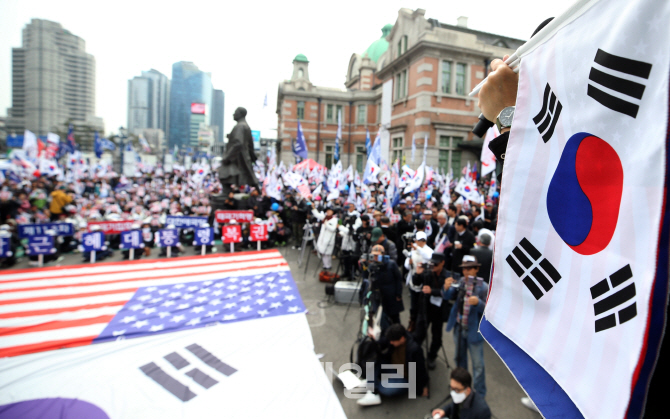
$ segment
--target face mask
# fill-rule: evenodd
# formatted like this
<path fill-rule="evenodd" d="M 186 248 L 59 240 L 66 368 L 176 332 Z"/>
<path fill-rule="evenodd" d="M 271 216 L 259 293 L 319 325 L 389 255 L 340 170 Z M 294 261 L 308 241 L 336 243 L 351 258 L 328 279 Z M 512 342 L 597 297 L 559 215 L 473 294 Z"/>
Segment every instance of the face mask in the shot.
<path fill-rule="evenodd" d="M 151 232 L 151 228 L 144 228 L 141 230 L 145 233 L 147 233 Z"/>
<path fill-rule="evenodd" d="M 458 393 L 452 390 L 450 393 L 451 395 L 452 401 L 455 403 L 453 404 L 458 404 L 462 403 L 465 400 L 467 396 L 466 397 L 465 391 Z"/>

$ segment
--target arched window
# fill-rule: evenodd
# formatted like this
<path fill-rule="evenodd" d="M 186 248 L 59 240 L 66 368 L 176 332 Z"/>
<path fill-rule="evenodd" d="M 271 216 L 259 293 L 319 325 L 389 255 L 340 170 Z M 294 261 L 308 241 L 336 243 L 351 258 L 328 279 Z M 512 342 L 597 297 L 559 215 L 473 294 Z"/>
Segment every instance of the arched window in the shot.
<path fill-rule="evenodd" d="M 304 77 L 304 71 L 301 67 L 298 71 L 298 78 L 302 78 L 301 79 Z"/>

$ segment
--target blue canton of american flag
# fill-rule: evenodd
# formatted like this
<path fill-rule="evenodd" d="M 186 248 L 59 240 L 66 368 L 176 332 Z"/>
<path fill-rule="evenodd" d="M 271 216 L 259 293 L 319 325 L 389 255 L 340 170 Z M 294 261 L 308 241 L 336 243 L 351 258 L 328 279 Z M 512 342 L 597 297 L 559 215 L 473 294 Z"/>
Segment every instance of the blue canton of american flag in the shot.
<path fill-rule="evenodd" d="M 181 283 L 161 286 L 141 287 L 109 323 L 102 333 L 95 339 L 94 343 L 117 339 L 121 337 L 130 338 L 207 326 L 223 323 L 305 312 L 305 308 L 290 272 L 274 272 L 263 274 L 233 277 L 223 279 Z"/>

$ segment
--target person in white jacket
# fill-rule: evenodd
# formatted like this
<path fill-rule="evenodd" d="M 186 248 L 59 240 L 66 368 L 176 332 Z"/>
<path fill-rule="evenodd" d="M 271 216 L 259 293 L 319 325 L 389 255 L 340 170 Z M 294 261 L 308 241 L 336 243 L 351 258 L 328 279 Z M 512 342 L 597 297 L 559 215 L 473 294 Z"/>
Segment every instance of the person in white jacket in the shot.
<path fill-rule="evenodd" d="M 332 268 L 332 255 L 334 250 L 337 232 L 338 230 L 338 219 L 334 216 L 334 212 L 331 208 L 327 208 L 325 213 L 313 209 L 312 212 L 315 217 L 322 222 L 322 225 L 316 245 L 316 250 L 322 256 L 324 270 L 328 270 Z"/>
<path fill-rule="evenodd" d="M 415 241 L 412 245 L 412 249 L 405 261 L 405 267 L 408 271 L 406 283 L 410 291 L 410 321 L 408 329 L 413 330 L 417 316 L 417 312 L 419 301 L 422 295 L 421 287 L 415 286 L 412 281 L 413 276 L 416 270 L 416 267 L 425 262 L 429 262 L 432 259 L 433 249 L 426 245 L 427 237 L 424 231 L 418 231 L 415 236 Z"/>

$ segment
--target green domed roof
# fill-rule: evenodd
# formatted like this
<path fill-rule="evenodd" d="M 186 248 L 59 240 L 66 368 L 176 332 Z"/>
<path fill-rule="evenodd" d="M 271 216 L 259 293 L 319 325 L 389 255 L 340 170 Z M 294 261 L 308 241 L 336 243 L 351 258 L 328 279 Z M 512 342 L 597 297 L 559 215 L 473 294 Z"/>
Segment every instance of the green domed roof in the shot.
<path fill-rule="evenodd" d="M 389 44 L 386 38 L 391 31 L 394 26 L 390 24 L 386 24 L 382 29 L 382 37 L 371 44 L 368 48 L 364 53 L 363 56 L 368 56 L 372 61 L 377 62 L 384 52 L 385 53 L 387 51 Z"/>
<path fill-rule="evenodd" d="M 294 59 L 294 61 L 303 62 L 309 62 L 306 56 L 302 54 L 298 54 Z"/>

